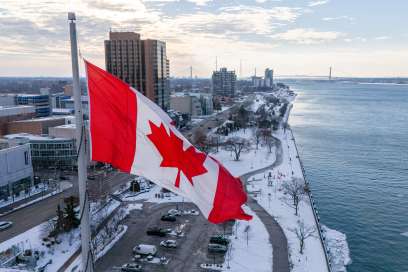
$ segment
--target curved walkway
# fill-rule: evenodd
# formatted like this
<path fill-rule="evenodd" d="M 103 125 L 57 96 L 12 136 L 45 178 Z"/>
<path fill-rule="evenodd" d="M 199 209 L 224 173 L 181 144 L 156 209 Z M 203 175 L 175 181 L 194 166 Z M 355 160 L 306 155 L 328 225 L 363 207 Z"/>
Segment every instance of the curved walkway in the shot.
<path fill-rule="evenodd" d="M 260 205 L 253 198 L 249 198 L 247 203 L 249 207 L 253 210 L 260 219 L 265 226 L 267 230 L 269 235 L 269 239 L 273 249 L 273 272 L 289 272 L 289 260 L 287 239 L 282 229 L 276 220 Z M 282 145 L 279 139 L 275 138 L 276 142 L 276 159 L 274 163 L 268 166 L 245 174 L 241 176 L 241 179 L 245 181 L 246 185 L 248 178 L 259 173 L 262 173 L 266 170 L 274 168 L 282 163 Z"/>

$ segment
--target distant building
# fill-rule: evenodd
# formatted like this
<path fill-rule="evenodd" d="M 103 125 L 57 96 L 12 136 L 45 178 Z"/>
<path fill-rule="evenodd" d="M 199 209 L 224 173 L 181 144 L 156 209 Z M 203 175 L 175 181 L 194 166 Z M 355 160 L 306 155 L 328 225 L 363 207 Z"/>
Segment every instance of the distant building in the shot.
<path fill-rule="evenodd" d="M 51 111 L 50 96 L 47 94 L 17 94 L 15 97 L 16 101 L 15 105 L 31 105 L 35 107 L 36 115 L 38 117 L 45 117 L 51 115 Z"/>
<path fill-rule="evenodd" d="M 212 75 L 212 85 L 213 95 L 218 96 L 234 97 L 235 96 L 236 88 L 236 76 L 235 71 L 229 71 L 225 68 L 222 68 L 218 71 L 214 71 Z"/>
<path fill-rule="evenodd" d="M 16 94 L 0 94 L 0 106 L 11 106 L 16 105 Z"/>
<path fill-rule="evenodd" d="M 82 108 L 83 114 L 86 116 L 84 117 L 89 117 L 89 105 L 88 96 L 83 95 L 84 96 L 81 96 Z M 75 106 L 74 99 L 75 98 L 71 97 L 67 99 L 64 99 L 63 103 L 65 109 L 75 110 Z"/>
<path fill-rule="evenodd" d="M 264 83 L 264 79 L 263 81 L 262 77 L 256 76 L 252 76 L 251 78 L 252 82 L 252 86 L 256 88 L 261 87 L 263 87 Z"/>
<path fill-rule="evenodd" d="M 35 107 L 33 106 L 0 106 L 0 136 L 8 134 L 10 134 L 8 127 L 10 122 L 29 119 L 34 118 L 36 114 L 35 111 Z"/>
<path fill-rule="evenodd" d="M 51 105 L 53 111 L 53 109 L 57 109 L 64 108 L 65 106 L 65 100 L 72 98 L 70 97 L 72 96 L 68 96 L 63 93 L 58 93 L 50 95 Z"/>
<path fill-rule="evenodd" d="M 4 200 L 13 195 L 19 194 L 22 190 L 23 191 L 27 190 L 33 186 L 33 169 L 31 160 L 30 149 L 30 145 L 26 144 L 11 146 L 7 144 L 2 144 L 0 147 L 0 199 Z"/>
<path fill-rule="evenodd" d="M 76 164 L 77 156 L 76 154 L 75 141 L 74 139 L 64 138 L 59 138 L 47 136 L 41 136 L 25 133 L 21 133 L 17 134 L 13 134 L 5 135 L 4 138 L 8 139 L 9 143 L 12 145 L 29 143 L 31 150 L 31 155 L 33 167 L 69 167 Z"/>
<path fill-rule="evenodd" d="M 202 115 L 202 110 L 200 101 L 198 97 L 190 95 L 186 95 L 182 94 L 184 95 L 172 95 L 170 99 L 170 108 L 181 113 L 188 114 L 191 116 L 198 116 Z"/>
<path fill-rule="evenodd" d="M 273 87 L 273 73 L 274 73 L 273 69 L 271 69 L 267 68 L 268 69 L 265 69 L 264 86 L 265 87 Z"/>
<path fill-rule="evenodd" d="M 73 96 L 73 86 L 72 84 L 68 84 L 64 86 L 63 85 L 63 90 L 65 91 L 63 91 L 65 96 Z"/>
<path fill-rule="evenodd" d="M 9 122 L 7 129 L 8 134 L 24 133 L 28 133 L 38 135 L 49 134 L 49 128 L 65 124 L 65 116 L 49 116 L 51 117 L 46 117 L 15 121 Z"/>
<path fill-rule="evenodd" d="M 207 93 L 191 93 L 189 94 L 198 98 L 201 106 L 201 115 L 211 115 L 213 112 L 214 111 L 213 106 L 213 97 L 211 94 Z"/>
<path fill-rule="evenodd" d="M 166 43 L 158 40 L 140 40 L 140 34 L 132 32 L 109 32 L 109 40 L 105 40 L 105 58 L 106 70 L 132 86 L 157 104 L 165 110 L 169 109 L 170 104 L 169 65 L 169 61 L 166 54 Z"/>

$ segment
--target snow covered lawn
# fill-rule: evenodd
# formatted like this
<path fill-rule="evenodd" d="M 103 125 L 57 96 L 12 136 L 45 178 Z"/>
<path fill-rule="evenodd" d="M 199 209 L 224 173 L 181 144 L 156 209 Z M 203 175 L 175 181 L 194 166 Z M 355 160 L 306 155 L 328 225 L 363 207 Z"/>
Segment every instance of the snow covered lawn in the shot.
<path fill-rule="evenodd" d="M 248 207 L 244 206 L 245 212 L 253 216 L 252 221 L 245 221 L 237 220 L 233 228 L 233 235 L 229 237 L 231 241 L 230 247 L 225 259 L 223 267 L 229 267 L 228 271 L 239 272 L 247 272 L 251 271 L 256 272 L 271 272 L 273 259 L 272 250 L 272 246 L 269 241 L 269 235 L 265 227 L 257 215 Z"/>

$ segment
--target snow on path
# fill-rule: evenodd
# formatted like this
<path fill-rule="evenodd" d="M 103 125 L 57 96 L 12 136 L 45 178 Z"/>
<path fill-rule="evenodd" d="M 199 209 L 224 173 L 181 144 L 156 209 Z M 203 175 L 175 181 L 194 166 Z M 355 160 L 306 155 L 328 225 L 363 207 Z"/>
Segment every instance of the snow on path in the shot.
<path fill-rule="evenodd" d="M 241 272 L 246 272 L 250 271 L 257 272 L 272 272 L 272 246 L 269 242 L 269 235 L 264 224 L 263 224 L 258 216 L 248 206 L 244 206 L 245 212 L 253 216 L 252 221 L 245 221 L 237 220 L 233 228 L 234 234 L 230 237 L 231 241 L 231 245 L 224 262 L 224 267 L 230 267 L 228 271 Z"/>

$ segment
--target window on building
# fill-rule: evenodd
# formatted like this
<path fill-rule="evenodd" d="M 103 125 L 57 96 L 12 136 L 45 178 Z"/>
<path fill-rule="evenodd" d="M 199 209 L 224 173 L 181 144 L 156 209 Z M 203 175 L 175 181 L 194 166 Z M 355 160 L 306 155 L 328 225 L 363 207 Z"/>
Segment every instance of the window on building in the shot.
<path fill-rule="evenodd" d="M 25 165 L 28 165 L 29 163 L 29 158 L 28 153 L 29 152 L 25 151 L 24 152 Z"/>

